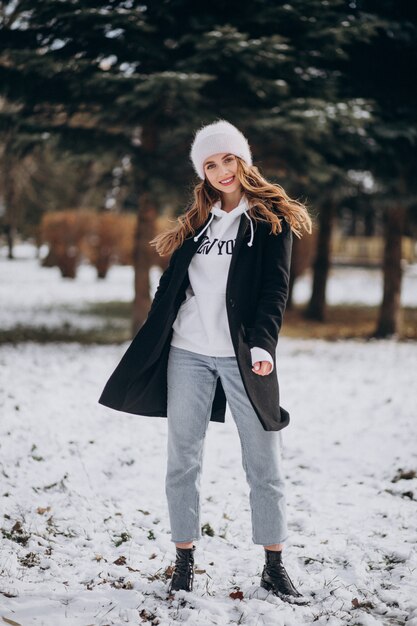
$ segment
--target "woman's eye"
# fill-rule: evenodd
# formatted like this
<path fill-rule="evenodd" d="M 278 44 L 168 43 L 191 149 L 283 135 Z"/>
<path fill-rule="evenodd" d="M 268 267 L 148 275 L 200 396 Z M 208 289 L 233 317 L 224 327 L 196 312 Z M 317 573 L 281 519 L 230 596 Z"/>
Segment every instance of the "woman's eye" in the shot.
<path fill-rule="evenodd" d="M 207 169 L 210 170 L 214 168 L 212 167 L 216 167 L 216 164 L 214 163 L 210 163 L 210 165 L 207 165 Z M 233 157 L 226 157 L 228 158 L 223 161 L 226 163 L 229 161 L 233 161 Z"/>
<path fill-rule="evenodd" d="M 233 160 L 233 157 L 230 157 L 226 158 L 224 162 L 227 162 Z M 207 169 L 212 169 L 212 167 L 215 167 L 215 164 L 211 164 L 207 166 Z"/>

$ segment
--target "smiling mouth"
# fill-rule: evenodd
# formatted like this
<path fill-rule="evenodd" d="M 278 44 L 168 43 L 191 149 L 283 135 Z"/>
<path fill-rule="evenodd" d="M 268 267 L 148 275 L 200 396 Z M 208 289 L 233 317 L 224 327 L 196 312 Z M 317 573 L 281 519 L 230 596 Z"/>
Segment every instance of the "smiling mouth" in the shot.
<path fill-rule="evenodd" d="M 232 176 L 219 182 L 224 185 L 228 185 L 232 183 L 235 177 L 234 175 Z"/>

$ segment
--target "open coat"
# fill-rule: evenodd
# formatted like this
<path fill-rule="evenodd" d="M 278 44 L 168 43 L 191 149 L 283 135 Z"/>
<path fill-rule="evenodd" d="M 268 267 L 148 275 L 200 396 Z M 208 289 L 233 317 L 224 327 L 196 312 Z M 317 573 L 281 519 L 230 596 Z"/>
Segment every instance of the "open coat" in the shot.
<path fill-rule="evenodd" d="M 288 425 L 290 419 L 289 412 L 279 405 L 279 387 L 276 360 L 276 349 L 287 300 L 293 234 L 286 220 L 282 221 L 283 231 L 274 236 L 268 223 L 255 221 L 255 234 L 252 247 L 247 245 L 249 225 L 247 217 L 242 213 L 240 220 L 229 269 L 225 296 L 230 333 L 243 383 L 249 399 L 264 429 L 268 431 L 278 431 Z M 172 326 L 189 284 L 188 266 L 199 244 L 191 235 L 172 253 L 169 265 L 162 275 L 146 320 L 137 333 L 107 382 L 99 399 L 99 403 L 117 410 L 145 416 L 167 417 L 167 365 L 172 333 Z M 263 348 L 272 355 L 274 362 L 273 372 L 264 376 L 252 372 L 250 348 L 256 346 Z M 210 421 L 225 422 L 226 396 L 219 376 L 213 402 Z M 209 216 L 198 232 L 207 224 Z"/>

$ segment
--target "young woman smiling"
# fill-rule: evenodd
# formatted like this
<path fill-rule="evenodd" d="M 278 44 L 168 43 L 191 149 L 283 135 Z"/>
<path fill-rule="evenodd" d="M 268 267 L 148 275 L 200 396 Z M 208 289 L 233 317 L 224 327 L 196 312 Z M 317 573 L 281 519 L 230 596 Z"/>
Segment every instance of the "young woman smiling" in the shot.
<path fill-rule="evenodd" d="M 237 128 L 225 120 L 219 120 L 197 130 L 189 154 L 200 181 L 195 185 L 192 205 L 176 219 L 176 225 L 153 239 L 151 243 L 162 256 L 171 254 L 170 264 L 161 277 L 147 319 L 109 380 L 99 401 L 116 409 L 142 415 L 168 417 L 166 489 L 172 540 L 176 546 L 176 563 L 168 591 L 193 589 L 195 540 L 201 539 L 200 516 L 200 486 L 205 436 L 209 421 L 225 422 L 226 401 L 239 433 L 243 466 L 249 487 L 253 542 L 263 546 L 265 561 L 260 585 L 285 601 L 300 603 L 308 602 L 291 581 L 282 563 L 282 549 L 289 536 L 286 515 L 286 491 L 280 446 L 280 431 L 289 424 L 290 414 L 279 403 L 279 388 L 276 364 L 276 347 L 287 301 L 293 233 L 300 238 L 303 230 L 311 234 L 312 222 L 305 205 L 289 197 L 280 185 L 268 182 L 254 165 L 248 141 Z"/>

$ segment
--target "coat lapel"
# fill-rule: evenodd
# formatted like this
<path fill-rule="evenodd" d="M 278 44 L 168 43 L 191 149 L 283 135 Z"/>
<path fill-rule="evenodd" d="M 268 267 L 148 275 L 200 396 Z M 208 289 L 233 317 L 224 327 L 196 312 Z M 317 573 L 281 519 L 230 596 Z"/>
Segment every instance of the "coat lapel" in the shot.
<path fill-rule="evenodd" d="M 238 230 L 236 237 L 235 245 L 233 250 L 229 269 L 227 282 L 226 293 L 228 293 L 230 281 L 233 274 L 237 259 L 238 254 L 241 246 L 243 242 L 244 238 L 248 225 L 248 219 L 245 214 L 241 214 L 240 219 Z"/>

